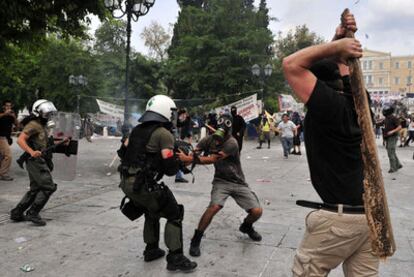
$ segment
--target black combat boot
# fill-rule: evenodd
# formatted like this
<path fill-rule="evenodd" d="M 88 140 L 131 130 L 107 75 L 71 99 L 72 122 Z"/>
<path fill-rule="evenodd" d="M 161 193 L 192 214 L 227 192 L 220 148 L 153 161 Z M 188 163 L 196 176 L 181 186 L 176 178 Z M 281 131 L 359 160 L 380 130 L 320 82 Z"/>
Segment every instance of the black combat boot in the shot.
<path fill-rule="evenodd" d="M 256 232 L 251 224 L 244 222 L 240 225 L 239 229 L 241 232 L 246 234 L 254 241 L 260 241 L 262 240 L 262 236 L 257 232 Z"/>
<path fill-rule="evenodd" d="M 194 257 L 198 257 L 201 255 L 200 246 L 201 240 L 203 236 L 203 231 L 199 231 L 197 228 L 194 233 L 194 235 L 191 241 L 190 247 L 189 254 Z"/>
<path fill-rule="evenodd" d="M 185 273 L 191 272 L 197 267 L 197 263 L 191 261 L 186 257 L 183 255 L 182 250 L 179 250 L 174 252 L 167 255 L 167 270 L 171 271 L 175 271 L 179 270 Z"/>
<path fill-rule="evenodd" d="M 32 222 L 36 225 L 41 226 L 45 226 L 46 224 L 46 222 L 40 217 L 39 213 L 41 209 L 44 206 L 39 206 L 34 203 L 26 213 L 25 219 Z"/>
<path fill-rule="evenodd" d="M 147 244 L 146 248 L 143 254 L 144 256 L 144 260 L 145 262 L 149 262 L 160 258 L 164 256 L 165 256 L 165 251 L 159 248 L 158 244 L 156 245 Z"/>
<path fill-rule="evenodd" d="M 18 204 L 15 208 L 10 211 L 10 218 L 11 220 L 16 222 L 20 222 L 25 220 L 24 213 L 24 208 L 19 205 Z"/>

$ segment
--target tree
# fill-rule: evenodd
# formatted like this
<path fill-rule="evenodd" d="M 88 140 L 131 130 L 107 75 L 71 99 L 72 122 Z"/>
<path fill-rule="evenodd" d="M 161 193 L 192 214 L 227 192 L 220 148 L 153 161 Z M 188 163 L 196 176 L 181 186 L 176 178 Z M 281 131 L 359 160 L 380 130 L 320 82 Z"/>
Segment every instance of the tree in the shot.
<path fill-rule="evenodd" d="M 30 1 L 0 1 L 0 49 L 6 46 L 7 42 L 11 42 L 15 44 L 23 44 L 27 42 L 31 43 L 42 41 L 46 38 L 46 33 L 58 33 L 63 37 L 67 37 L 72 36 L 85 38 L 87 36 L 86 31 L 86 24 L 90 24 L 90 19 L 86 16 L 91 13 L 96 15 L 103 19 L 106 13 L 103 1 L 99 0 L 88 0 L 90 1 L 76 0 L 69 1 L 61 0 L 52 1 L 48 0 L 32 0 Z"/>
<path fill-rule="evenodd" d="M 220 97 L 216 104 L 237 100 L 223 95 L 258 89 L 260 87 L 258 81 L 252 75 L 250 71 L 251 66 L 255 63 L 265 64 L 271 60 L 272 54 L 269 50 L 273 40 L 270 30 L 266 27 L 257 25 L 258 13 L 254 10 L 246 6 L 245 0 L 209 0 L 207 8 L 192 6 L 183 6 L 180 12 L 178 20 L 174 27 L 174 32 L 172 42 L 168 51 L 169 57 L 166 68 L 166 84 L 174 98 L 211 98 Z"/>
<path fill-rule="evenodd" d="M 148 28 L 146 26 L 141 34 L 141 38 L 145 40 L 145 45 L 149 48 L 151 57 L 152 56 L 159 61 L 163 61 L 166 57 L 171 37 L 159 23 L 155 21 L 152 21 Z"/>
<path fill-rule="evenodd" d="M 97 95 L 104 96 L 108 96 L 122 98 L 124 97 L 123 91 L 125 82 L 125 64 L 126 32 L 126 22 L 119 20 L 110 20 L 102 23 L 102 24 L 95 32 L 95 41 L 94 48 L 97 65 L 95 73 L 101 81 L 97 88 Z"/>
<path fill-rule="evenodd" d="M 285 37 L 279 32 L 277 40 L 275 42 L 275 51 L 278 59 L 282 59 L 287 56 L 301 49 L 314 45 L 319 44 L 324 42 L 324 39 L 316 34 L 315 32 L 310 31 L 306 25 L 299 25 L 301 26 L 296 26 L 295 30 L 289 30 Z"/>

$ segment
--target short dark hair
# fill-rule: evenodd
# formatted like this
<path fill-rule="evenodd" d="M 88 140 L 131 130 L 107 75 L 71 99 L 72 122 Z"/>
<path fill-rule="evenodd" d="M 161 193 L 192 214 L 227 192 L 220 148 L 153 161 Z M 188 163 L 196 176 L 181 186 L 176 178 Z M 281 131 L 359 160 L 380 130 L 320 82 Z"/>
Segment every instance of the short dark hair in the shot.
<path fill-rule="evenodd" d="M 8 103 L 12 104 L 12 101 L 8 99 L 7 99 L 5 100 L 4 100 L 2 105 L 4 106 L 5 105 Z"/>
<path fill-rule="evenodd" d="M 310 70 L 316 77 L 322 81 L 334 81 L 342 78 L 340 74 L 338 65 L 336 63 L 329 59 L 324 59 L 314 63 L 310 68 Z"/>

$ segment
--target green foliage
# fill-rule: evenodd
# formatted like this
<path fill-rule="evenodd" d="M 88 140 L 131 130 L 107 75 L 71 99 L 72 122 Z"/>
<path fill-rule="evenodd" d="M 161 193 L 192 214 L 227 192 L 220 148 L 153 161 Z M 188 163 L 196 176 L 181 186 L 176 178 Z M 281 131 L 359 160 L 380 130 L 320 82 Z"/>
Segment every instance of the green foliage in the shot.
<path fill-rule="evenodd" d="M 104 21 L 101 26 L 96 30 L 95 34 L 94 55 L 97 61 L 96 74 L 100 81 L 97 90 L 97 95 L 104 96 L 108 96 L 122 98 L 124 94 L 123 95 L 125 80 L 125 58 L 126 38 L 126 24 L 124 21 L 116 20 Z"/>
<path fill-rule="evenodd" d="M 86 24 L 90 23 L 90 19 L 86 16 L 91 13 L 96 15 L 103 19 L 106 12 L 102 0 L 90 0 L 86 1 L 80 0 L 64 1 L 66 0 L 57 0 L 53 1 L 47 0 L 33 0 L 29 1 L 0 1 L 0 49 L 4 47 L 10 42 L 21 45 L 27 43 L 31 44 L 43 41 L 46 37 L 46 33 L 58 33 L 65 37 L 72 36 L 86 38 Z"/>
<path fill-rule="evenodd" d="M 260 88 L 259 81 L 252 77 L 250 69 L 254 63 L 265 64 L 271 60 L 272 54 L 269 50 L 273 40 L 271 32 L 263 23 L 263 19 L 268 10 L 257 12 L 247 5 L 245 0 L 209 0 L 207 8 L 201 8 L 193 5 L 183 6 L 177 22 L 174 27 L 174 33 L 169 53 L 169 58 L 166 64 L 166 84 L 174 98 L 213 98 L 229 94 L 253 90 Z M 222 97 L 220 103 L 225 102 L 226 98 Z"/>
<path fill-rule="evenodd" d="M 290 30 L 285 37 L 279 32 L 278 37 L 275 43 L 276 50 L 276 54 L 279 59 L 282 59 L 287 56 L 301 49 L 308 47 L 312 45 L 323 43 L 324 39 L 316 34 L 315 32 L 310 31 L 306 25 L 299 25 L 301 26 L 296 26 L 295 30 Z"/>

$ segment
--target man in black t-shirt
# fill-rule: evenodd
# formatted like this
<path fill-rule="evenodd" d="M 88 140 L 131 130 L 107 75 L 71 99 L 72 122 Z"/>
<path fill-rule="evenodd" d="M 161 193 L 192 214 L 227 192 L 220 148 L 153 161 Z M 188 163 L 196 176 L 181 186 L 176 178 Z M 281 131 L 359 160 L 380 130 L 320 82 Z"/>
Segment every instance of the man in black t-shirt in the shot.
<path fill-rule="evenodd" d="M 8 175 L 12 160 L 12 157 L 10 148 L 11 142 L 12 144 L 11 134 L 13 126 L 18 126 L 18 122 L 15 114 L 12 109 L 12 102 L 9 100 L 5 100 L 3 103 L 3 109 L 0 115 L 0 180 L 5 181 L 11 181 L 14 179 Z"/>
<path fill-rule="evenodd" d="M 335 36 L 332 42 L 303 49 L 285 58 L 283 62 L 283 68 L 285 76 L 296 95 L 306 106 L 308 111 L 305 120 L 305 143 L 312 184 L 323 203 L 301 201 L 301 205 L 319 209 L 309 213 L 306 219 L 306 231 L 301 244 L 296 253 L 292 270 L 294 276 L 325 276 L 342 262 L 345 276 L 378 276 L 379 259 L 372 254 L 370 233 L 363 206 L 363 166 L 361 150 L 361 130 L 357 121 L 349 78 L 349 69 L 345 63 L 350 58 L 358 58 L 362 56 L 362 47 L 357 40 L 345 37 L 345 29 L 340 25 L 336 30 Z M 347 15 L 345 28 L 356 32 L 356 25 L 353 15 Z"/>
<path fill-rule="evenodd" d="M 233 118 L 232 134 L 235 139 L 236 139 L 238 144 L 239 152 L 241 152 L 243 144 L 243 140 L 244 134 L 246 127 L 246 123 L 243 117 L 238 114 L 237 111 L 237 107 L 232 105 L 231 110 L 231 114 Z"/>

